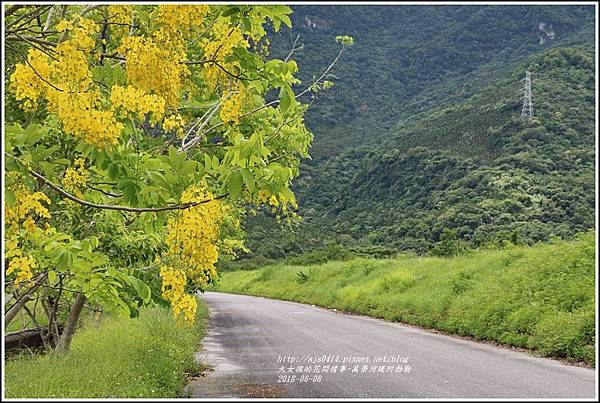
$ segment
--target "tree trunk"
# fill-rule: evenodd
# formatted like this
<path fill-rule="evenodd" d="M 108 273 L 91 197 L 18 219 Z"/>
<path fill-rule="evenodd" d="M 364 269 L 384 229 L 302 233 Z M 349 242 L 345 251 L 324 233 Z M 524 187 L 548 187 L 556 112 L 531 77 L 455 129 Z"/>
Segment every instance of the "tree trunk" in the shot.
<path fill-rule="evenodd" d="M 37 289 L 41 286 L 43 281 L 47 274 L 45 273 L 36 279 L 37 282 L 28 290 L 26 294 L 21 297 L 8 311 L 5 315 L 5 327 L 7 327 L 10 323 L 16 316 L 17 314 L 30 299 Z"/>
<path fill-rule="evenodd" d="M 79 292 L 76 296 L 63 330 L 61 337 L 56 347 L 55 352 L 57 354 L 63 354 L 69 351 L 73 335 L 75 331 L 76 326 L 86 299 L 85 295 L 83 293 Z"/>

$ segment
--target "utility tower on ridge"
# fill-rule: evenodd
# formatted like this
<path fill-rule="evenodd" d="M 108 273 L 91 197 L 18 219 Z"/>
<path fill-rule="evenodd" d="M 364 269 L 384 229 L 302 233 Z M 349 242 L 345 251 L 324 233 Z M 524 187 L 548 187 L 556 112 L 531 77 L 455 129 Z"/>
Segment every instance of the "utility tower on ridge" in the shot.
<path fill-rule="evenodd" d="M 532 99 L 531 75 L 531 71 L 526 71 L 526 76 L 524 80 L 525 82 L 523 103 L 521 115 L 521 118 L 531 119 L 534 115 Z"/>

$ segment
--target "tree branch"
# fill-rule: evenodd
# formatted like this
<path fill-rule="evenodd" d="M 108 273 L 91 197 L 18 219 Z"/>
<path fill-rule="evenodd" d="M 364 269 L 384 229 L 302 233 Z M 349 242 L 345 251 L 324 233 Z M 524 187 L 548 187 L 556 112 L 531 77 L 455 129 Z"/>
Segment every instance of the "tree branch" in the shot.
<path fill-rule="evenodd" d="M 224 198 L 228 196 L 228 193 L 220 195 L 210 199 L 206 199 L 201 201 L 183 204 L 173 205 L 153 208 L 147 207 L 137 208 L 125 206 L 101 204 L 94 203 L 83 200 L 67 192 L 39 173 L 29 168 L 17 157 L 5 152 L 5 154 L 19 162 L 27 171 L 31 175 L 43 182 L 55 191 L 64 197 L 81 205 L 98 209 L 114 210 L 138 213 L 149 212 L 158 212 L 174 210 L 183 210 Z"/>
<path fill-rule="evenodd" d="M 47 31 L 50 25 L 52 19 L 55 12 L 55 6 L 52 6 L 49 11 L 43 29 L 44 32 Z"/>
<path fill-rule="evenodd" d="M 37 6 L 33 11 L 27 14 L 24 14 L 20 17 L 14 21 L 6 25 L 5 29 L 8 29 L 12 27 L 18 23 L 23 19 L 27 17 L 29 17 L 29 19 L 23 22 L 19 25 L 16 27 L 18 28 L 28 23 L 40 15 L 47 9 L 53 7 L 51 6 Z"/>
<path fill-rule="evenodd" d="M 42 284 L 35 283 L 5 314 L 5 326 L 8 326 L 12 320 L 16 317 L 17 314 L 20 310 L 31 297 L 40 286 Z M 39 279 L 43 279 L 47 276 L 47 272 L 45 272 L 40 275 Z"/>

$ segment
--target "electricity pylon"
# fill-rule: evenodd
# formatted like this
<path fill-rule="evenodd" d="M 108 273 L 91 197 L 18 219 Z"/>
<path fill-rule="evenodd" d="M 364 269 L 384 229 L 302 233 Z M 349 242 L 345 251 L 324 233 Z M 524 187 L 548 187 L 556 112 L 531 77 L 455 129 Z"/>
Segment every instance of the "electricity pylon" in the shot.
<path fill-rule="evenodd" d="M 523 103 L 521 115 L 521 118 L 531 119 L 534 115 L 532 98 L 532 94 L 531 75 L 530 71 L 526 71 L 526 72 Z"/>

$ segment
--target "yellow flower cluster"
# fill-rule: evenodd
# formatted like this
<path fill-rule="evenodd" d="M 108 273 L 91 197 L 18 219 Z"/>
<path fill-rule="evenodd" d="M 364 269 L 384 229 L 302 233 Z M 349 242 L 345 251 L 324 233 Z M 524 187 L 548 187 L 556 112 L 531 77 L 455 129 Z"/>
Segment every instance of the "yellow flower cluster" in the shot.
<path fill-rule="evenodd" d="M 132 17 L 133 6 L 124 4 L 113 4 L 108 6 L 109 19 L 112 23 L 121 24 L 125 24 L 130 25 L 132 22 Z"/>
<path fill-rule="evenodd" d="M 240 84 L 236 86 L 237 90 L 230 95 L 225 94 L 225 99 L 222 103 L 222 106 L 220 112 L 220 117 L 224 124 L 230 123 L 235 124 L 239 123 L 239 119 L 243 112 L 243 106 L 246 102 L 248 93 L 244 85 Z"/>
<path fill-rule="evenodd" d="M 218 250 L 216 244 L 219 236 L 220 224 L 222 220 L 222 206 L 218 200 L 213 200 L 213 195 L 195 186 L 190 186 L 182 195 L 181 204 L 212 200 L 181 211 L 168 221 L 166 242 L 169 248 L 169 253 L 177 257 L 188 270 L 189 277 L 198 284 L 206 284 L 216 277 L 216 270 L 214 265 L 218 259 Z"/>
<path fill-rule="evenodd" d="M 192 5 L 170 4 L 158 5 L 159 22 L 164 25 L 164 29 L 172 33 L 179 32 L 185 36 L 189 36 L 194 30 L 202 27 L 204 19 L 210 10 L 208 5 Z"/>
<path fill-rule="evenodd" d="M 56 48 L 57 52 L 70 47 L 79 48 L 87 51 L 91 50 L 95 46 L 95 42 L 92 38 L 92 35 L 98 31 L 98 27 L 94 21 L 83 18 L 79 18 L 76 26 L 72 21 L 63 20 L 58 23 L 56 29 L 60 32 L 68 31 L 72 37 L 70 39 L 59 44 Z"/>
<path fill-rule="evenodd" d="M 5 220 L 8 230 L 11 235 L 16 235 L 22 222 L 26 229 L 27 233 L 31 233 L 35 228 L 35 222 L 29 213 L 34 213 L 37 217 L 50 219 L 51 216 L 46 206 L 41 203 L 51 204 L 50 199 L 42 192 L 29 193 L 26 187 L 22 185 L 17 185 L 13 190 L 16 202 L 13 207 L 10 207 L 5 210 Z"/>
<path fill-rule="evenodd" d="M 62 123 L 64 132 L 73 136 L 81 139 L 99 148 L 117 144 L 120 135 L 124 127 L 124 125 L 116 120 L 112 112 L 97 109 L 100 103 L 100 95 L 95 91 L 64 94 L 51 90 L 48 96 L 49 103 L 48 106 L 49 111 L 53 112 L 58 116 Z"/>
<path fill-rule="evenodd" d="M 89 172 L 85 168 L 85 160 L 79 157 L 74 164 L 75 168 L 70 167 L 66 169 L 64 177 L 62 180 L 62 183 L 66 190 L 75 194 L 76 197 L 82 198 L 81 188 L 87 185 L 89 177 Z"/>
<path fill-rule="evenodd" d="M 110 35 L 117 41 L 128 33 L 133 22 L 132 20 L 133 16 L 133 6 L 124 4 L 113 4 L 108 6 L 107 10 L 108 12 L 108 16 L 107 20 L 111 23 L 110 28 Z"/>
<path fill-rule="evenodd" d="M 253 202 L 257 205 L 264 204 L 270 206 L 271 213 L 276 214 L 277 221 L 281 221 L 281 216 L 282 214 L 287 222 L 291 221 L 293 219 L 298 219 L 301 217 L 296 213 L 290 209 L 298 210 L 298 205 L 293 194 L 287 196 L 283 193 L 279 193 L 278 195 L 272 194 L 268 190 L 260 189 L 255 197 L 250 197 L 249 201 Z"/>
<path fill-rule="evenodd" d="M 166 266 L 161 266 L 160 275 L 162 279 L 162 285 L 161 289 L 163 298 L 171 303 L 174 315 L 177 318 L 182 311 L 185 319 L 188 324 L 193 323 L 197 307 L 197 300 L 191 295 L 185 293 L 186 277 L 185 273 L 181 270 Z"/>
<path fill-rule="evenodd" d="M 131 85 L 124 88 L 115 84 L 111 89 L 110 102 L 111 100 L 113 111 L 122 108 L 123 118 L 130 112 L 137 113 L 140 120 L 144 120 L 146 113 L 152 113 L 151 123 L 155 124 L 162 118 L 165 112 L 165 101 L 162 97 L 155 94 L 148 94 Z"/>
<path fill-rule="evenodd" d="M 177 107 L 183 81 L 190 73 L 188 67 L 183 63 L 186 57 L 185 47 L 181 41 L 175 40 L 162 30 L 155 32 L 154 39 L 134 36 L 125 38 L 118 51 L 124 55 L 126 60 L 126 75 L 128 82 L 146 93 L 155 94 L 164 98 L 168 107 Z"/>
<path fill-rule="evenodd" d="M 167 132 L 172 132 L 172 131 L 176 132 L 179 138 L 182 139 L 184 136 L 184 132 L 183 128 L 185 125 L 185 121 L 181 115 L 177 114 L 167 117 L 163 122 L 163 129 Z"/>
<path fill-rule="evenodd" d="M 95 47 L 93 36 L 99 27 L 92 21 L 80 18 L 76 25 L 72 22 L 62 20 L 57 26 L 57 31 L 69 34 L 69 38 L 56 46 L 55 59 L 51 61 L 42 53 L 35 49 L 30 49 L 28 53 L 29 64 L 18 64 L 10 79 L 11 86 L 24 111 L 37 108 L 37 100 L 42 97 L 47 98 L 47 110 L 56 115 L 62 123 L 64 132 L 82 139 L 88 143 L 100 148 L 116 144 L 124 125 L 116 121 L 111 111 L 101 110 L 101 94 L 94 85 L 88 61 L 87 53 Z"/>
<path fill-rule="evenodd" d="M 5 259 L 10 259 L 8 263 L 6 274 L 8 276 L 15 272 L 17 273 L 15 280 L 15 286 L 18 287 L 20 283 L 26 282 L 32 278 L 32 269 L 36 266 L 36 262 L 33 257 L 25 255 L 19 246 L 19 240 L 27 240 L 37 242 L 35 238 L 41 235 L 35 232 L 38 228 L 35 221 L 42 218 L 50 220 L 51 216 L 46 204 L 51 204 L 50 200 L 43 192 L 36 192 L 32 193 L 21 183 L 18 184 L 10 186 L 6 189 L 14 193 L 15 201 L 12 207 L 6 207 L 5 212 L 5 220 L 6 228 L 5 237 L 6 241 L 5 246 Z M 20 230 L 22 227 L 25 231 L 24 233 Z"/>
<path fill-rule="evenodd" d="M 6 272 L 7 277 L 14 272 L 18 273 L 14 281 L 14 286 L 18 288 L 21 283 L 29 281 L 33 277 L 32 273 L 32 269 L 36 267 L 36 263 L 34 259 L 30 256 L 23 256 L 22 251 L 17 248 L 12 251 L 12 258 L 9 262 Z"/>
<path fill-rule="evenodd" d="M 20 102 L 20 107 L 26 111 L 34 111 L 37 107 L 37 100 L 43 96 L 46 84 L 43 80 L 50 77 L 52 68 L 48 62 L 48 57 L 42 52 L 36 49 L 30 49 L 27 58 L 29 64 L 17 64 L 15 71 L 10 78 L 10 86 L 12 91 L 14 91 L 16 100 Z"/>
<path fill-rule="evenodd" d="M 16 256 L 22 256 L 22 250 L 19 248 L 18 241 L 14 239 L 7 240 L 5 244 L 5 253 L 4 257 L 8 259 L 9 258 Z"/>
<path fill-rule="evenodd" d="M 231 72 L 236 70 L 237 64 L 224 62 L 227 56 L 231 55 L 235 47 L 241 46 L 247 48 L 249 45 L 248 41 L 245 39 L 239 26 L 231 26 L 229 18 L 225 17 L 218 17 L 211 30 L 212 35 L 208 35 L 201 40 L 200 46 L 204 51 L 204 59 L 209 60 L 219 60 L 222 67 L 226 70 Z M 209 86 L 214 89 L 228 82 L 230 77 L 218 66 L 214 64 L 208 64 L 204 69 L 202 73 L 204 79 Z"/>

